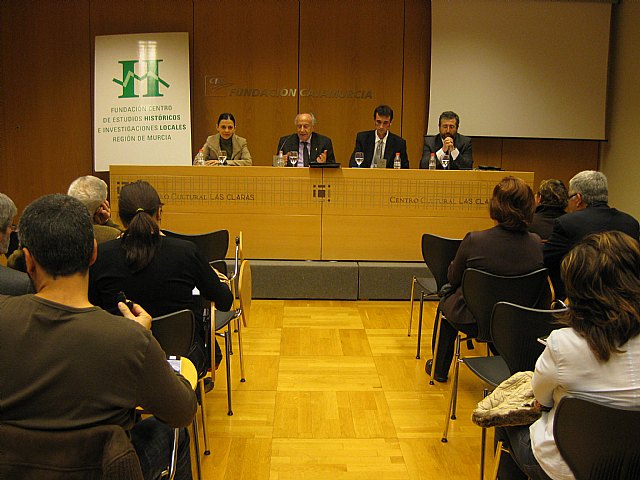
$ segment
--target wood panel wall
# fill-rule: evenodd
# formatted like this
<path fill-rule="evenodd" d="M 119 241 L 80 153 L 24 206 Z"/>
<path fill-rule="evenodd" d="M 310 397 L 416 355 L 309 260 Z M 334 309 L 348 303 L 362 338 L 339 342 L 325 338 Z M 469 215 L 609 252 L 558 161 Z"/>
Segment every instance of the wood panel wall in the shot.
<path fill-rule="evenodd" d="M 418 168 L 428 109 L 430 54 L 430 2 L 426 0 L 282 0 L 230 2 L 219 0 L 3 0 L 0 5 L 0 191 L 11 196 L 20 208 L 44 193 L 63 192 L 75 177 L 92 173 L 93 156 L 92 122 L 94 45 L 95 35 L 153 32 L 189 31 L 192 84 L 192 145 L 194 153 L 214 131 L 215 121 L 220 112 L 230 111 L 236 115 L 238 135 L 247 137 L 255 165 L 269 165 L 279 137 L 294 132 L 293 119 L 298 110 L 312 110 L 318 117 L 317 130 L 332 137 L 338 160 L 346 164 L 357 131 L 373 128 L 372 111 L 378 103 L 390 103 L 395 113 L 392 130 L 406 138 L 412 168 Z M 534 170 L 537 180 L 552 176 L 565 180 L 581 169 L 598 167 L 598 142 L 513 139 L 474 139 L 475 164 L 498 165 L 507 170 Z M 342 90 L 371 90 L 371 98 L 358 99 L 299 96 L 229 96 L 230 88 Z"/>

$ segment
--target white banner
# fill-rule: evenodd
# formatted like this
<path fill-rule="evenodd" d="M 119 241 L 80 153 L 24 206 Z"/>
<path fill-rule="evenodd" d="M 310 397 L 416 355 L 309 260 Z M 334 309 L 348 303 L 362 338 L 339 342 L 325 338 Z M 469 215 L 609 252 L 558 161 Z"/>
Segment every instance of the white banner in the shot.
<path fill-rule="evenodd" d="M 112 164 L 127 165 L 191 165 L 190 87 L 189 70 L 189 47 L 188 32 L 168 33 L 95 36 L 94 166 L 96 171 L 107 171 Z"/>

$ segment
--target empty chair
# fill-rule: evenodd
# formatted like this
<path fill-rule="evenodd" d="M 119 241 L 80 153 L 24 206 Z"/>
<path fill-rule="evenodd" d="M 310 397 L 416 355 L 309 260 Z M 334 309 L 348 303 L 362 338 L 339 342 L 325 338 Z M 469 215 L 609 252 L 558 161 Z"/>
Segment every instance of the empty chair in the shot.
<path fill-rule="evenodd" d="M 640 410 L 627 410 L 604 405 L 573 397 L 564 397 L 559 403 L 555 414 L 553 429 L 555 442 L 563 458 L 575 476 L 576 480 L 634 480 L 640 478 L 640 444 L 637 439 L 640 428 Z"/>
<path fill-rule="evenodd" d="M 490 325 L 491 333 L 491 338 L 499 356 L 479 357 L 466 357 L 465 364 L 472 372 L 488 383 L 491 387 L 495 387 L 515 373 L 523 371 L 532 371 L 539 356 L 544 351 L 544 346 L 538 339 L 545 337 L 553 330 L 561 326 L 556 322 L 554 315 L 562 312 L 562 310 L 543 310 L 526 307 L 507 302 L 497 302 L 493 308 Z M 481 455 L 481 479 L 484 471 L 484 454 L 486 442 L 486 429 L 482 429 Z M 502 442 L 498 442 L 496 450 L 495 474 L 496 476 L 502 450 Z M 484 394 L 488 394 L 489 390 L 485 389 Z"/>
<path fill-rule="evenodd" d="M 442 441 L 446 443 L 449 424 L 449 419 L 455 419 L 459 368 L 459 363 L 471 364 L 490 361 L 485 357 L 461 357 L 460 350 L 461 341 L 474 338 L 482 342 L 487 342 L 491 340 L 490 327 L 493 308 L 499 301 L 506 301 L 525 306 L 534 307 L 538 306 L 541 299 L 548 299 L 549 282 L 546 269 L 540 269 L 524 275 L 512 276 L 501 276 L 471 268 L 465 270 L 461 286 L 465 302 L 477 322 L 478 332 L 477 337 L 457 335 L 454 350 L 453 377 L 450 388 L 449 407 L 445 423 Z M 495 386 L 510 374 L 505 367 L 497 376 L 482 379 Z M 488 368 L 486 372 L 495 373 Z M 434 353 L 437 355 L 438 344 Z"/>
<path fill-rule="evenodd" d="M 423 303 L 425 299 L 434 300 L 440 300 L 442 287 L 447 283 L 447 274 L 448 268 L 455 255 L 462 240 L 460 239 L 451 239 L 431 234 L 423 234 L 422 239 L 422 256 L 427 266 L 433 275 L 433 279 L 413 276 L 412 278 L 410 304 L 410 316 L 408 330 L 408 334 L 410 337 L 412 325 L 414 296 L 416 283 L 420 288 L 420 303 L 416 359 L 420 359 L 420 353 L 423 313 Z M 441 313 L 438 304 L 434 324 L 437 324 Z"/>

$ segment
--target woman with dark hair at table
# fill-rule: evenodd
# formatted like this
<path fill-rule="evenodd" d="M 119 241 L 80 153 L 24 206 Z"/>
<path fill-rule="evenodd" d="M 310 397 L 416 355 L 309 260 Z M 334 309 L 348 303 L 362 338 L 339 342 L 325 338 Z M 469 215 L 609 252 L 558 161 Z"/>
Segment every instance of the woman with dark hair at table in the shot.
<path fill-rule="evenodd" d="M 549 179 L 541 181 L 538 193 L 535 194 L 536 208 L 531 225 L 529 227 L 529 231 L 538 234 L 544 242 L 552 233 L 555 219 L 565 214 L 568 203 L 568 194 L 567 189 L 561 180 L 553 179 Z"/>
<path fill-rule="evenodd" d="M 159 231 L 162 214 L 162 204 L 156 190 L 144 180 L 122 186 L 119 198 L 119 215 L 126 230 L 120 238 L 101 244 L 96 261 L 90 270 L 89 298 L 92 303 L 112 313 L 117 313 L 118 292 L 123 291 L 127 298 L 143 306 L 153 318 L 185 309 L 192 309 L 196 318 L 196 330 L 189 358 L 195 365 L 200 375 L 204 374 L 210 362 L 205 346 L 205 335 L 202 317 L 202 306 L 193 295 L 194 286 L 198 289 L 202 298 L 214 302 L 217 309 L 228 312 L 233 300 L 230 289 L 221 282 L 202 254 L 192 242 L 165 236 Z"/>
<path fill-rule="evenodd" d="M 221 165 L 222 163 L 217 159 L 220 154 L 226 154 L 226 160 L 223 164 L 235 166 L 252 166 L 252 158 L 248 148 L 246 139 L 235 134 L 236 124 L 234 116 L 230 113 L 222 113 L 219 117 L 216 126 L 217 134 L 208 137 L 202 149 L 205 159 L 205 165 Z"/>
<path fill-rule="evenodd" d="M 463 297 L 461 286 L 464 271 L 469 267 L 495 274 L 508 276 L 525 274 L 544 267 L 540 237 L 527 231 L 532 219 L 535 207 L 533 190 L 520 178 L 509 176 L 504 178 L 495 186 L 489 206 L 489 212 L 496 225 L 490 229 L 468 233 L 463 240 L 455 257 L 448 270 L 448 279 L 453 292 L 442 301 L 441 308 L 446 319 L 442 319 L 439 334 L 438 356 L 435 360 L 435 381 L 446 382 L 454 351 L 455 339 L 459 331 L 475 336 L 478 332 L 477 322 L 468 308 Z M 426 372 L 430 375 L 433 361 L 429 359 L 425 366 Z M 436 329 L 434 325 L 433 346 L 435 351 Z"/>
<path fill-rule="evenodd" d="M 550 409 L 530 426 L 507 427 L 496 429 L 496 436 L 507 444 L 518 466 L 531 479 L 573 479 L 574 476 L 558 450 L 553 435 L 555 408 L 563 397 L 569 395 L 613 407 L 640 410 L 640 248 L 638 241 L 617 230 L 590 235 L 572 249 L 562 261 L 561 273 L 569 301 L 567 311 L 559 316 L 558 320 L 568 327 L 553 331 L 548 337 L 546 348 L 537 361 L 532 381 L 533 392 L 538 403 Z M 500 479 L 527 478 L 519 472 L 506 472 L 501 461 Z"/>

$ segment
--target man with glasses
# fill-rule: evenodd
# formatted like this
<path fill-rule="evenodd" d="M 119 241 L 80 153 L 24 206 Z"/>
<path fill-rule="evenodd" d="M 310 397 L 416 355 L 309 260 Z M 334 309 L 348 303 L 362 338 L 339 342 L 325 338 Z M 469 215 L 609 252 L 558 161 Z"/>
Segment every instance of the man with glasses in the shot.
<path fill-rule="evenodd" d="M 572 248 L 588 234 L 615 230 L 620 231 L 638 240 L 640 235 L 640 229 L 638 221 L 630 215 L 608 206 L 608 188 L 606 176 L 602 172 L 588 170 L 576 174 L 569 183 L 567 214 L 555 219 L 553 231 L 547 242 L 543 246 L 545 266 L 549 269 L 551 279 L 555 289 L 556 298 L 563 299 L 565 295 L 564 286 L 560 278 L 559 272 L 562 259 Z"/>
<path fill-rule="evenodd" d="M 32 284 L 27 274 L 4 266 L 0 265 L 0 294 L 7 295 L 21 295 L 34 292 Z M 17 209 L 13 201 L 7 195 L 0 193 L 0 255 L 7 254 L 11 233 L 15 231 L 16 227 L 13 220 L 17 212 Z"/>

